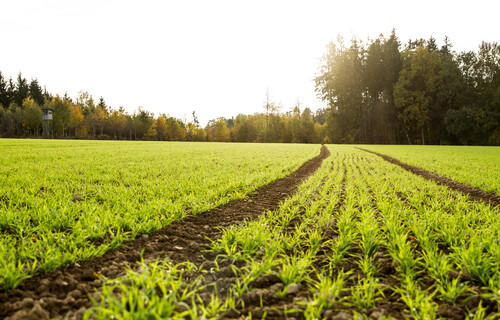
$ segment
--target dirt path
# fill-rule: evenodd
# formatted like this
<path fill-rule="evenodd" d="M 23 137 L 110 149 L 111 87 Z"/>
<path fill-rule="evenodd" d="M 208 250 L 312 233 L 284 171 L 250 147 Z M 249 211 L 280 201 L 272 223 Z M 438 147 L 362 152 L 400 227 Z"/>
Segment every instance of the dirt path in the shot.
<path fill-rule="evenodd" d="M 369 150 L 358 148 L 361 150 L 378 155 L 385 160 L 393 164 L 397 165 L 410 172 L 435 182 L 440 185 L 444 185 L 453 190 L 460 192 L 475 201 L 481 201 L 494 206 L 500 207 L 500 196 L 494 193 L 490 193 L 456 181 L 439 175 L 421 168 L 406 164 L 395 158 Z"/>
<path fill-rule="evenodd" d="M 142 257 L 146 261 L 168 258 L 174 263 L 190 261 L 199 266 L 204 262 L 214 258 L 212 252 L 202 252 L 208 249 L 212 240 L 218 239 L 221 235 L 220 229 L 242 222 L 246 219 L 254 219 L 264 212 L 276 209 L 281 202 L 294 193 L 300 183 L 315 172 L 330 154 L 327 148 L 323 146 L 319 156 L 307 162 L 292 174 L 260 188 L 246 198 L 232 202 L 199 215 L 187 217 L 149 235 L 144 235 L 135 240 L 123 243 L 119 248 L 100 257 L 48 273 L 39 275 L 25 281 L 16 289 L 9 292 L 0 291 L 0 318 L 17 319 L 36 319 L 63 318 L 69 313 L 71 317 L 79 318 L 87 308 L 91 306 L 89 295 L 102 285 L 96 275 L 101 275 L 107 278 L 114 278 L 124 273 L 126 267 L 134 264 L 141 259 L 141 251 L 144 250 Z"/>

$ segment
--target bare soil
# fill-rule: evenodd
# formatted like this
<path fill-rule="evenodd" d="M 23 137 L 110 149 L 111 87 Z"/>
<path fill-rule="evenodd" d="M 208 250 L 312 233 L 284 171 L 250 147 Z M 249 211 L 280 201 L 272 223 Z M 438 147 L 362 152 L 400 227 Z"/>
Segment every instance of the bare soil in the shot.
<path fill-rule="evenodd" d="M 241 223 L 247 219 L 254 219 L 264 212 L 276 209 L 282 201 L 293 194 L 301 182 L 315 172 L 330 153 L 324 145 L 319 156 L 307 162 L 290 175 L 257 189 L 254 193 L 241 200 L 234 201 L 196 216 L 189 216 L 149 235 L 143 235 L 136 239 L 122 244 L 119 248 L 100 257 L 61 268 L 49 273 L 40 274 L 26 280 L 17 288 L 8 292 L 0 291 L 0 319 L 39 319 L 60 318 L 79 319 L 91 304 L 90 297 L 103 284 L 99 277 L 114 278 L 122 275 L 127 267 L 134 267 L 141 258 L 147 261 L 168 258 L 173 264 L 189 261 L 199 266 L 209 266 L 215 259 L 215 253 L 208 251 L 212 240 L 220 238 L 222 229 L 232 225 Z M 214 276 L 224 279 L 226 277 L 231 278 L 231 268 L 223 269 Z"/>

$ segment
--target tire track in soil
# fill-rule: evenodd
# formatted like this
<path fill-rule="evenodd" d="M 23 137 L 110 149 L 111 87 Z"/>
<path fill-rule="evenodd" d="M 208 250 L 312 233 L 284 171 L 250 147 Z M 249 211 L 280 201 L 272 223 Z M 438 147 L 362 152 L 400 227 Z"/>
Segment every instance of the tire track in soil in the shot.
<path fill-rule="evenodd" d="M 251 314 L 254 319 L 265 318 L 270 320 L 287 318 L 300 320 L 305 319 L 303 312 L 305 308 L 305 304 L 312 296 L 310 289 L 303 281 L 295 285 L 294 293 L 289 293 L 281 297 L 277 295 L 277 292 L 283 289 L 284 285 L 276 274 L 268 273 L 260 276 L 251 283 L 251 290 L 244 293 L 241 297 L 242 303 L 238 303 L 236 307 L 228 310 L 219 315 L 219 319 L 223 320 L 236 319 L 240 319 Z M 332 221 L 322 226 L 324 233 L 314 260 L 312 264 L 317 271 L 327 267 L 329 263 L 328 257 L 332 251 L 326 241 L 335 239 L 338 234 L 336 230 L 336 223 Z M 344 160 L 342 163 L 342 179 L 337 189 L 335 185 L 330 186 L 328 194 L 339 194 L 339 201 L 331 212 L 338 212 L 344 204 L 345 196 L 346 173 L 347 171 Z M 302 212 L 300 217 L 292 219 L 293 225 L 282 232 L 289 234 L 293 234 L 298 226 L 303 221 Z M 286 252 L 290 254 L 301 252 L 305 252 L 311 248 L 306 245 L 295 251 Z M 324 187 L 325 178 L 320 185 L 313 193 L 313 197 L 317 196 L 322 187 Z M 335 303 L 336 309 L 350 309 L 338 303 Z M 333 162 L 328 175 L 334 174 L 334 165 Z M 317 280 L 317 274 L 311 272 L 309 276 Z"/>
<path fill-rule="evenodd" d="M 397 165 L 412 173 L 433 181 L 440 185 L 442 185 L 459 192 L 467 196 L 472 200 L 479 201 L 498 207 L 500 207 L 500 195 L 482 190 L 439 175 L 421 168 L 404 163 L 399 160 L 389 156 L 369 150 L 358 148 L 360 150 L 377 155 L 390 163 Z"/>
<path fill-rule="evenodd" d="M 243 315 L 247 315 L 251 312 L 254 318 L 261 318 L 266 311 L 266 319 L 284 319 L 285 309 L 290 310 L 294 309 L 299 310 L 305 307 L 299 303 L 305 302 L 313 296 L 305 284 L 299 282 L 297 292 L 280 298 L 275 293 L 283 288 L 282 282 L 274 274 L 265 274 L 251 284 L 252 290 L 242 294 L 243 306 L 239 305 L 233 310 L 229 310 L 221 315 L 220 319 L 241 319 Z M 397 287 L 401 285 L 394 262 L 385 245 L 381 245 L 374 257 L 374 261 L 377 270 L 376 275 L 385 295 L 384 299 L 376 302 L 374 307 L 370 308 L 362 313 L 375 319 L 382 314 L 389 315 L 395 319 L 404 319 L 410 317 L 407 306 L 401 299 L 399 295 L 395 295 L 392 288 Z M 476 308 L 481 300 L 483 306 L 487 307 L 488 313 L 495 312 L 496 303 L 492 301 L 474 296 L 460 299 L 461 308 L 452 305 L 441 301 L 437 312 L 440 316 L 458 320 L 465 318 L 466 310 Z M 357 276 L 364 277 L 358 263 L 363 251 L 357 242 L 353 242 L 345 255 L 345 260 L 335 265 L 335 270 L 342 270 L 355 272 L 346 280 L 344 288 L 348 291 L 341 294 L 341 298 L 346 298 L 351 289 L 358 284 L 356 280 Z M 358 308 L 334 301 L 332 309 L 326 310 L 322 316 L 328 319 L 346 317 L 355 311 L 360 312 Z M 314 260 L 313 265 L 318 271 L 329 266 L 328 256 L 332 253 L 332 249 L 324 245 L 324 237 Z M 373 174 L 370 170 L 363 170 L 359 163 L 370 163 L 369 159 L 363 156 L 352 158 L 354 165 L 350 168 L 356 176 L 363 177 Z M 361 185 L 355 187 L 362 189 L 368 189 L 371 199 L 371 205 L 378 221 L 381 217 L 376 205 L 372 187 L 365 177 Z M 332 212 L 337 212 L 342 209 L 345 201 L 346 169 L 345 163 L 343 163 L 344 174 L 341 183 L 341 200 Z M 423 273 L 418 276 L 423 290 L 429 290 L 433 284 L 432 280 L 427 279 Z M 304 313 L 298 311 L 287 315 L 299 320 L 304 318 Z M 336 236 L 334 228 L 328 228 L 329 239 L 334 240 Z M 295 226 L 286 232 L 293 233 Z M 296 224 L 300 223 L 301 219 L 295 218 Z M 417 249 L 416 254 L 421 254 L 421 248 Z M 309 275 L 311 279 L 315 277 L 314 273 Z M 300 250 L 308 250 L 307 246 Z M 480 294 L 487 291 L 479 291 Z M 327 238 L 327 233 L 323 236 Z"/>
<path fill-rule="evenodd" d="M 36 319 L 63 318 L 69 313 L 78 319 L 91 304 L 89 297 L 97 289 L 101 287 L 102 281 L 95 276 L 101 275 L 107 278 L 115 278 L 123 274 L 126 267 L 133 267 L 141 258 L 141 251 L 144 250 L 142 256 L 145 262 L 168 258 L 173 263 L 189 261 L 198 266 L 215 259 L 216 253 L 208 251 L 212 240 L 218 239 L 222 234 L 221 229 L 248 219 L 255 219 L 263 212 L 276 209 L 282 201 L 293 194 L 301 182 L 316 171 L 330 154 L 327 148 L 323 145 L 319 156 L 306 162 L 297 170 L 288 176 L 270 183 L 257 189 L 244 199 L 234 201 L 195 216 L 189 216 L 180 221 L 175 222 L 149 235 L 143 235 L 134 240 L 125 242 L 118 248 L 94 259 L 78 263 L 43 274 L 37 275 L 24 281 L 15 289 L 8 292 L 0 291 L 0 318 L 19 319 Z"/>

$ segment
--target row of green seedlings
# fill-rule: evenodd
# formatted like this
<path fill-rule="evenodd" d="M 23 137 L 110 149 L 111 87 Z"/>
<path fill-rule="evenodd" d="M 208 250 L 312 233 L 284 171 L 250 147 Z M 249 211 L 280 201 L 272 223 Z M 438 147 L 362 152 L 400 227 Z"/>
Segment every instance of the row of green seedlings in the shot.
<path fill-rule="evenodd" d="M 16 288 L 21 282 L 39 272 L 47 272 L 75 262 L 88 260 L 116 248 L 125 241 L 136 238 L 140 234 L 150 233 L 184 217 L 189 213 L 195 214 L 212 208 L 234 199 L 241 198 L 261 183 L 276 179 L 289 172 L 276 166 L 271 175 L 263 170 L 258 177 L 251 177 L 252 184 L 246 185 L 230 179 L 218 177 L 223 171 L 212 173 L 213 186 L 204 190 L 194 190 L 194 185 L 183 183 L 187 190 L 168 191 L 172 186 L 150 185 L 147 180 L 140 182 L 149 185 L 129 186 L 125 193 L 120 189 L 108 199 L 104 205 L 98 200 L 86 201 L 80 197 L 73 201 L 67 200 L 68 196 L 59 187 L 38 189 L 40 185 L 27 183 L 27 190 L 4 201 L 0 200 L 0 251 L 0 286 L 5 290 Z M 289 163 L 290 168 L 296 168 L 300 163 L 300 156 Z M 148 202 L 143 201 L 145 189 L 148 190 Z M 113 189 L 114 186 L 95 186 L 99 188 Z M 309 154 L 302 150 L 304 156 Z"/>
<path fill-rule="evenodd" d="M 333 184 L 319 177 L 321 170 L 315 177 L 316 185 L 304 193 L 299 193 L 284 203 L 280 209 L 267 215 L 260 220 L 226 230 L 224 238 L 213 247 L 234 260 L 247 260 L 246 266 L 234 272 L 240 275 L 229 294 L 224 296 L 214 293 L 209 304 L 204 304 L 193 294 L 191 302 L 184 300 L 183 315 L 214 317 L 229 309 L 244 310 L 244 294 L 251 291 L 253 281 L 264 274 L 276 274 L 285 285 L 274 294 L 284 299 L 290 286 L 297 283 L 304 283 L 310 291 L 307 301 L 303 301 L 281 307 L 282 314 L 299 313 L 309 319 L 318 319 L 327 315 L 328 310 L 342 309 L 342 304 L 359 310 L 352 315 L 363 318 L 389 295 L 396 297 L 407 306 L 407 314 L 417 319 L 435 319 L 439 301 L 454 303 L 462 294 L 463 284 L 449 277 L 446 265 L 452 263 L 452 257 L 440 258 L 442 254 L 432 254 L 431 245 L 423 244 L 424 252 L 419 246 L 421 242 L 426 242 L 425 236 L 418 232 L 418 227 L 426 224 L 426 218 L 398 197 L 401 191 L 420 190 L 414 194 L 419 200 L 427 194 L 421 191 L 424 185 L 434 194 L 438 191 L 432 183 L 421 181 L 381 161 L 377 158 L 357 155 L 354 165 L 351 150 L 342 150 L 340 157 L 348 169 L 344 178 L 339 165 L 326 175 L 337 178 Z M 395 263 L 400 286 L 388 287 L 378 273 L 376 261 L 385 250 Z M 488 310 L 480 305 L 465 316 L 472 319 L 484 319 Z M 325 227 L 336 226 L 337 237 L 324 240 Z M 430 288 L 423 285 L 424 273 L 436 279 L 436 286 Z M 302 213 L 303 218 L 292 233 L 287 232 L 289 224 Z M 342 269 L 347 259 L 350 263 L 354 257 L 357 267 L 346 272 Z M 325 251 L 325 245 L 331 251 L 327 258 L 328 264 L 324 264 L 325 256 L 317 253 Z M 115 308 L 111 314 L 123 316 L 123 309 Z M 97 309 L 103 312 L 109 309 L 102 302 Z M 345 196 L 339 208 L 341 188 Z M 100 301 L 110 301 L 112 297 L 107 295 Z M 489 290 L 489 300 L 497 291 Z M 190 288 L 189 292 L 197 291 L 202 287 Z M 474 207 L 477 205 L 466 201 L 465 205 Z M 317 192 L 317 186 L 323 186 L 322 192 Z M 119 297 L 129 296 L 123 290 Z M 489 278 L 488 284 L 493 283 L 494 276 Z M 108 288 L 114 288 L 115 284 L 110 283 Z M 300 191 L 307 190 L 306 183 Z M 360 248 L 354 253 L 352 248 Z M 247 309 L 247 317 L 252 315 Z M 254 314 L 262 316 L 262 312 Z"/>
<path fill-rule="evenodd" d="M 398 264 L 398 270 L 401 275 L 401 288 L 396 290 L 407 305 L 411 314 L 417 319 L 434 318 L 440 304 L 446 303 L 462 311 L 467 318 L 483 318 L 490 312 L 492 318 L 499 308 L 500 287 L 499 266 L 500 259 L 498 209 L 476 202 L 472 202 L 465 196 L 406 172 L 399 168 L 379 160 L 375 156 L 366 155 L 372 162 L 366 164 L 367 170 L 365 175 L 377 200 L 377 207 L 383 220 L 387 234 L 390 254 Z M 497 307 L 488 309 L 482 305 L 482 301 L 475 307 L 468 310 L 459 304 L 477 296 L 495 302 Z M 423 283 L 426 278 L 432 279 L 433 285 L 425 289 Z M 471 279 L 470 283 L 462 280 L 457 271 L 461 272 Z M 449 254 L 440 249 L 445 247 Z"/>
<path fill-rule="evenodd" d="M 330 170 L 328 161 L 315 176 L 302 186 L 297 194 L 288 200 L 275 212 L 270 212 L 258 221 L 248 223 L 244 226 L 227 229 L 222 239 L 214 244 L 214 249 L 221 252 L 223 256 L 235 260 L 244 260 L 248 262 L 244 268 L 235 271 L 240 275 L 229 294 L 223 297 L 214 291 L 211 301 L 206 306 L 195 301 L 190 309 L 178 313 L 176 308 L 162 308 L 161 317 L 185 316 L 189 313 L 193 317 L 215 317 L 222 312 L 231 308 L 244 308 L 243 294 L 252 290 L 253 281 L 264 274 L 277 274 L 284 286 L 274 293 L 283 299 L 292 285 L 303 282 L 307 283 L 313 297 L 309 303 L 305 303 L 301 309 L 293 307 L 281 310 L 286 314 L 305 309 L 304 313 L 310 318 L 316 318 L 318 313 L 330 308 L 345 289 L 344 283 L 348 274 L 334 270 L 335 265 L 342 262 L 356 237 L 354 220 L 356 191 L 355 185 L 344 177 L 344 155 L 337 157 Z M 130 293 L 128 288 L 137 273 L 130 271 L 126 277 L 117 282 L 111 281 L 105 284 L 100 304 L 88 313 L 96 313 L 101 317 L 112 315 L 126 318 L 135 315 L 143 315 L 145 309 L 135 303 L 128 302 L 127 297 L 135 299 L 137 288 L 142 285 L 133 280 Z M 339 235 L 335 242 L 331 240 L 324 241 L 323 234 L 327 228 L 335 226 L 335 211 L 339 205 L 342 192 L 349 194 L 345 208 L 339 216 Z M 332 254 L 326 257 L 329 267 L 326 269 L 314 270 L 313 266 L 318 250 L 326 245 Z M 368 300 L 363 289 L 354 291 L 354 304 L 361 306 Z M 287 232 L 291 222 L 299 218 L 300 222 L 293 233 Z M 179 297 L 178 305 L 185 303 L 184 294 Z M 152 312 L 156 312 L 151 303 L 147 302 L 148 309 Z M 142 269 L 140 274 L 149 279 L 150 275 Z M 190 291 L 198 291 L 202 288 L 195 289 L 189 284 Z M 153 295 L 151 299 L 142 297 L 146 301 L 157 299 Z M 114 294 L 119 287 L 120 295 Z M 314 277 L 310 278 L 310 273 L 316 273 Z M 129 307 L 135 305 L 140 309 Z M 122 285 L 123 280 L 127 285 Z M 170 305 L 171 301 L 165 300 Z"/>
<path fill-rule="evenodd" d="M 403 301 L 407 308 L 399 311 L 405 317 L 411 316 L 416 319 L 436 319 L 436 305 L 429 303 L 431 299 L 427 293 L 418 286 L 415 275 L 416 261 L 414 257 L 415 244 L 411 240 L 407 232 L 401 227 L 405 217 L 398 215 L 386 215 L 384 211 L 380 211 L 379 195 L 386 195 L 377 180 L 387 174 L 386 168 L 381 167 L 381 160 L 362 153 L 358 159 L 357 165 L 358 173 L 361 178 L 358 180 L 363 191 L 362 200 L 360 204 L 361 209 L 371 212 L 368 225 L 371 230 L 361 242 L 361 246 L 384 248 L 380 255 L 382 259 L 388 256 L 396 270 L 396 276 L 384 275 L 388 277 L 395 277 L 401 285 L 387 285 L 388 289 L 384 291 L 388 295 L 401 297 L 395 301 L 391 300 L 393 304 Z M 365 263 L 367 269 L 377 272 L 375 261 L 373 258 Z"/>
<path fill-rule="evenodd" d="M 380 177 L 386 175 L 386 170 L 380 170 L 379 159 L 372 157 L 371 162 L 375 160 L 370 169 L 376 173 L 364 170 L 359 177 L 354 177 L 359 185 L 367 176 L 376 177 L 361 192 L 356 200 L 359 213 L 358 231 L 360 236 L 359 245 L 364 254 L 358 266 L 363 271 L 365 288 L 372 292 L 377 291 L 378 279 L 372 278 L 376 271 L 374 259 L 376 249 L 383 243 L 397 266 L 402 286 L 391 288 L 394 293 L 399 295 L 408 307 L 408 312 L 417 319 L 435 318 L 438 304 L 432 302 L 432 298 L 438 291 L 440 299 L 456 306 L 457 299 L 467 290 L 466 284 L 460 283 L 458 277 L 450 278 L 449 274 L 453 266 L 447 262 L 447 257 L 437 252 L 437 245 L 428 240 L 432 231 L 424 228 L 431 221 L 435 222 L 435 226 L 447 226 L 448 220 L 439 220 L 440 215 L 427 215 L 418 220 L 419 210 L 405 210 L 396 203 L 379 202 L 376 206 L 376 213 L 381 208 L 396 209 L 397 215 L 386 215 L 378 213 L 381 229 L 373 215 L 373 192 L 369 193 L 365 190 L 376 190 L 377 199 L 386 199 L 387 194 L 381 186 Z M 496 235 L 498 234 L 497 211 L 469 201 L 462 197 L 459 206 L 468 206 L 465 216 L 453 217 L 457 220 L 451 222 L 451 226 L 460 226 L 459 220 L 466 221 L 466 225 L 480 221 L 480 226 L 474 226 L 462 234 L 454 234 L 467 240 L 475 229 L 486 224 L 490 228 L 478 237 L 486 237 L 482 246 L 473 242 L 463 246 L 454 248 L 459 268 L 467 271 L 472 278 L 482 283 L 489 292 L 483 293 L 482 297 L 498 302 L 498 243 Z M 430 192 L 422 194 L 419 181 L 416 185 L 411 183 L 413 176 L 406 173 L 407 177 L 402 176 L 397 171 L 397 176 L 402 186 L 414 190 L 419 190 L 415 203 L 423 203 L 423 197 L 434 199 L 433 207 L 442 206 L 440 199 L 435 197 L 437 189 L 441 188 L 449 197 L 454 193 L 425 181 L 431 188 Z M 422 239 L 424 266 L 436 282 L 435 292 L 421 289 L 416 278 L 421 275 L 420 266 L 420 258 L 415 258 L 414 249 L 419 242 L 418 238 Z M 483 318 L 487 309 L 480 304 L 465 316 Z M 364 297 L 364 305 L 359 306 L 365 310 L 374 306 L 367 293 Z M 456 238 L 450 239 L 448 229 L 434 234 L 444 234 L 448 245 L 452 245 Z M 396 191 L 388 200 L 398 199 Z M 480 252 L 487 249 L 490 251 L 479 258 Z M 393 186 L 393 180 L 387 178 L 388 186 Z M 363 167 L 358 158 L 355 167 Z M 496 310 L 487 310 L 493 313 L 498 312 L 498 305 Z M 356 301 L 356 294 L 352 294 L 352 299 Z M 405 225 L 411 226 L 409 230 L 404 228 Z M 380 234 L 378 230 L 383 230 L 385 234 Z"/>
<path fill-rule="evenodd" d="M 381 153 L 398 159 L 404 162 L 438 174 L 441 176 L 493 193 L 500 193 L 500 182 L 497 177 L 500 175 L 500 169 L 497 165 L 500 161 L 500 149 L 487 147 L 437 146 L 363 146 L 363 148 Z"/>
<path fill-rule="evenodd" d="M 364 203 L 370 204 L 369 198 L 355 185 L 359 182 L 353 174 L 356 170 L 352 164 L 353 160 L 348 150 L 343 150 L 340 154 L 326 163 L 318 173 L 303 186 L 295 196 L 289 199 L 275 212 L 270 212 L 259 220 L 226 230 L 221 240 L 214 244 L 214 248 L 228 258 L 248 261 L 244 267 L 234 271 L 239 275 L 229 293 L 223 297 L 214 291 L 210 304 L 206 305 L 193 301 L 190 311 L 197 310 L 197 316 L 210 318 L 219 316 L 223 311 L 233 308 L 246 312 L 247 316 L 252 317 L 252 311 L 245 310 L 245 293 L 253 291 L 252 282 L 266 274 L 276 274 L 284 285 L 273 293 L 285 301 L 290 288 L 298 283 L 308 287 L 308 298 L 288 305 L 284 303 L 279 310 L 283 316 L 297 313 L 309 319 L 318 319 L 324 316 L 339 303 L 362 312 L 367 311 L 383 298 L 384 294 L 377 278 L 373 260 L 382 241 L 377 232 L 378 227 L 372 209 L 359 211 Z M 358 269 L 346 272 L 342 268 L 343 263 L 352 256 L 357 261 Z M 265 316 L 266 304 L 261 300 L 261 310 L 252 309 L 257 317 Z M 336 238 L 324 239 L 327 228 L 335 228 Z M 96 309 L 102 315 L 110 309 L 102 302 Z M 288 231 L 290 223 L 297 220 L 298 215 L 302 215 L 292 233 Z M 351 252 L 358 241 L 361 253 Z M 112 311 L 116 315 L 124 315 L 119 308 Z M 101 301 L 109 301 L 113 297 L 103 296 Z M 127 296 L 122 288 L 120 297 Z M 355 313 L 357 317 L 364 313 Z"/>
<path fill-rule="evenodd" d="M 439 304 L 433 302 L 434 295 L 439 291 L 439 298 L 443 301 L 456 304 L 458 298 L 465 290 L 464 284 L 459 282 L 458 278 L 451 278 L 445 275 L 451 271 L 451 266 L 446 265 L 446 258 L 436 252 L 436 245 L 427 244 L 424 236 L 417 228 L 428 223 L 429 216 L 424 216 L 419 224 L 415 220 L 419 212 L 414 210 L 409 210 L 405 207 L 398 209 L 397 203 L 389 204 L 395 206 L 399 219 L 378 213 L 380 222 L 374 218 L 372 194 L 358 190 L 358 194 L 353 197 L 347 196 L 345 214 L 339 218 L 349 217 L 346 221 L 352 221 L 348 212 L 358 210 L 359 220 L 357 227 L 359 234 L 359 245 L 364 255 L 358 265 L 364 276 L 355 288 L 361 289 L 352 292 L 351 301 L 360 303 L 353 305 L 365 311 L 375 306 L 375 302 L 383 297 L 383 293 L 380 289 L 379 280 L 374 277 L 376 270 L 374 259 L 376 249 L 383 243 L 389 254 L 397 266 L 400 277 L 401 287 L 390 288 L 408 307 L 407 312 L 417 319 L 435 318 Z M 462 204 L 470 207 L 465 211 L 468 217 L 472 217 L 472 221 L 466 217 L 455 217 L 455 219 L 464 219 L 470 223 L 478 220 L 477 214 L 482 215 L 482 224 L 487 223 L 491 228 L 485 232 L 484 236 L 489 235 L 486 247 L 471 248 L 470 244 L 460 249 L 468 251 L 457 252 L 457 256 L 461 261 L 456 265 L 467 272 L 475 279 L 488 286 L 489 292 L 481 296 L 498 301 L 498 286 L 496 250 L 496 240 L 495 233 L 498 228 L 495 222 L 496 212 L 482 206 L 477 204 L 462 198 Z M 421 288 L 417 276 L 424 272 L 418 270 L 427 268 L 437 284 L 434 292 Z M 398 175 L 401 186 L 415 190 L 419 190 L 422 182 L 408 183 L 415 177 L 399 170 Z M 418 191 L 417 196 L 417 202 L 422 203 L 422 198 L 436 195 L 438 189 L 453 196 L 453 192 L 429 182 L 423 181 L 429 185 L 431 190 L 427 195 Z M 414 252 L 418 242 L 417 238 L 410 235 L 410 231 L 415 235 L 422 236 L 424 251 L 424 264 L 422 269 L 420 259 Z M 486 309 L 480 305 L 468 312 L 465 317 L 480 318 L 486 314 Z M 470 255 L 480 251 L 487 247 L 491 251 L 479 260 L 470 259 Z M 371 190 L 380 190 L 380 181 L 376 181 L 371 186 Z M 377 174 L 371 176 L 384 176 L 385 172 L 379 169 Z M 448 221 L 436 221 L 436 226 L 441 226 Z M 378 206 L 387 208 L 387 203 L 381 202 Z M 398 199 L 396 191 L 391 199 Z M 434 202 L 438 204 L 442 201 L 438 197 Z M 377 162 L 381 160 L 372 157 L 372 161 Z M 339 229 L 342 225 L 342 219 L 339 219 Z M 405 224 L 413 227 L 405 230 Z M 355 178 L 357 184 L 363 180 Z M 347 195 L 351 194 L 347 185 Z M 475 227 L 465 233 L 471 233 Z M 385 234 L 381 234 L 379 230 L 383 230 Z M 489 275 L 488 280 L 483 274 Z M 363 172 L 363 178 L 368 174 Z M 313 308 L 317 312 L 319 308 Z M 385 196 L 382 191 L 381 197 Z M 443 233 L 448 236 L 447 232 Z"/>
<path fill-rule="evenodd" d="M 174 294 L 176 300 L 158 299 L 158 291 L 152 291 L 148 288 L 155 287 L 155 278 L 146 264 L 140 271 L 130 270 L 124 278 L 105 281 L 99 302 L 95 302 L 95 306 L 87 312 L 86 317 L 96 316 L 100 318 L 118 317 L 128 319 L 139 318 L 147 314 L 161 317 L 202 319 L 215 318 L 225 311 L 244 307 L 243 295 L 252 289 L 252 283 L 263 274 L 276 273 L 284 285 L 275 294 L 284 297 L 292 284 L 304 281 L 311 270 L 314 257 L 321 245 L 323 228 L 331 223 L 331 214 L 326 213 L 333 210 L 335 201 L 324 201 L 337 196 L 342 174 L 341 167 L 342 159 L 337 159 L 334 164 L 331 156 L 308 181 L 300 186 L 296 194 L 284 202 L 277 211 L 265 213 L 260 219 L 226 229 L 221 239 L 213 243 L 213 250 L 219 252 L 219 258 L 235 261 L 246 261 L 244 267 L 238 269 L 233 265 L 234 271 L 238 276 L 227 294 L 222 295 L 215 291 L 211 293 L 210 303 L 203 303 L 198 293 L 205 288 L 201 279 L 180 285 L 185 289 L 182 294 Z M 169 265 L 167 261 L 154 266 L 173 276 L 172 281 L 181 281 L 183 267 Z M 292 221 L 299 217 L 302 222 L 293 233 L 287 232 Z M 148 307 L 129 301 L 127 297 L 133 300 L 137 299 L 138 292 L 141 292 L 141 298 Z M 142 277 L 152 282 L 145 285 L 135 280 Z M 318 210 L 325 213 L 318 215 Z"/>

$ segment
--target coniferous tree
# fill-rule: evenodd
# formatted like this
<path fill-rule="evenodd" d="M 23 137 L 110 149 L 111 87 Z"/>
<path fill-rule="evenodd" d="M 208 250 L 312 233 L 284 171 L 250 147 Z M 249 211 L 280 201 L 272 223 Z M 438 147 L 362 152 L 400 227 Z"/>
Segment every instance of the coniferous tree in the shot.
<path fill-rule="evenodd" d="M 9 107 L 10 103 L 10 99 L 8 89 L 8 83 L 6 79 L 4 77 L 1 71 L 0 72 L 0 106 L 1 106 L 6 109 L 7 108 Z"/>
<path fill-rule="evenodd" d="M 396 35 L 395 30 L 392 30 L 390 37 L 384 41 L 383 50 L 384 72 L 383 106 L 384 106 L 382 127 L 386 129 L 384 131 L 381 135 L 384 137 L 380 143 L 387 143 L 392 144 L 401 143 L 401 127 L 398 120 L 398 115 L 394 100 L 394 87 L 399 78 L 399 74 L 402 68 L 402 62 L 400 50 L 400 42 Z"/>
<path fill-rule="evenodd" d="M 29 85 L 29 96 L 40 106 L 44 105 L 44 95 L 42 91 L 42 89 L 38 82 L 39 81 L 35 78 L 33 79 L 32 79 Z"/>
<path fill-rule="evenodd" d="M 22 106 L 23 101 L 28 97 L 29 93 L 29 87 L 26 79 L 22 77 L 22 73 L 18 73 L 17 83 L 14 90 L 14 101 L 18 106 Z"/>

